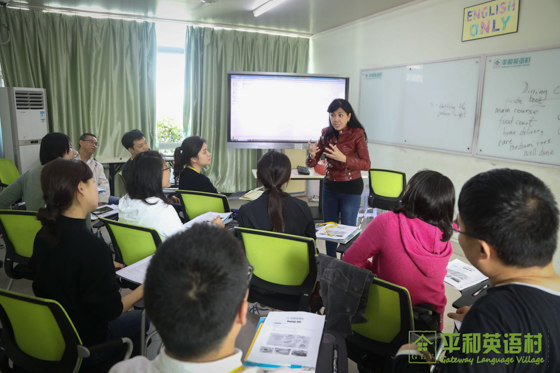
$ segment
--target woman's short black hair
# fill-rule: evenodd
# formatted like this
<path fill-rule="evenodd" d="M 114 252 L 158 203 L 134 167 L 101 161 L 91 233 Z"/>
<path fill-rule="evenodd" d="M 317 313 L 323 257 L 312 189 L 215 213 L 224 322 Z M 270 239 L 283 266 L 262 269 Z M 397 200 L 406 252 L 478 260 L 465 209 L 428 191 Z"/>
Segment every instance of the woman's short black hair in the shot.
<path fill-rule="evenodd" d="M 156 151 L 150 150 L 139 154 L 132 160 L 130 173 L 126 181 L 126 189 L 130 198 L 143 200 L 146 204 L 153 204 L 146 201 L 151 197 L 158 197 L 168 204 L 168 199 L 164 196 L 162 185 L 163 168 L 166 167 L 162 155 Z"/>
<path fill-rule="evenodd" d="M 439 228 L 443 232 L 442 241 L 448 241 L 453 233 L 452 226 L 455 201 L 455 190 L 453 184 L 449 178 L 436 171 L 428 170 L 424 170 L 418 172 L 409 180 L 400 204 L 393 212 L 403 213 L 410 219 L 418 218 L 426 222 Z"/>
<path fill-rule="evenodd" d="M 44 165 L 49 162 L 57 158 L 63 157 L 67 153 L 69 152 L 71 146 L 70 141 L 67 135 L 63 133 L 55 132 L 51 132 L 46 135 L 41 139 L 40 150 L 40 161 L 42 165 Z"/>

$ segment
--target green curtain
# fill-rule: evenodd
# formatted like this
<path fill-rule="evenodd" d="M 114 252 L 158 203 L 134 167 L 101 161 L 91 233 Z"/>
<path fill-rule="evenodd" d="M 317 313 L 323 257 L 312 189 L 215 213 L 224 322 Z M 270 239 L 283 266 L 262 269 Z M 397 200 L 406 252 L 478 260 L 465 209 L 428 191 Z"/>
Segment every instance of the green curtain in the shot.
<path fill-rule="evenodd" d="M 96 155 L 106 157 L 127 156 L 128 152 L 119 144 L 124 131 L 137 128 L 144 132 L 149 143 L 153 145 L 155 138 L 155 67 L 157 54 L 155 27 L 153 23 L 108 19 L 100 19 L 30 10 L 8 9 L 1 10 L 0 17 L 7 21 L 11 40 L 8 44 L 0 46 L 0 61 L 4 77 L 5 86 L 46 88 L 50 130 L 67 133 L 76 145 L 81 132 L 92 132 L 97 135 L 100 145 Z M 6 40 L 6 30 L 2 28 L 0 40 Z"/>
<path fill-rule="evenodd" d="M 250 170 L 256 167 L 256 150 L 227 149 L 227 71 L 285 72 L 294 73 L 306 73 L 309 55 L 309 39 L 304 38 L 280 36 L 253 32 L 245 32 L 188 26 L 186 33 L 186 62 L 185 85 L 184 127 L 187 134 L 198 135 L 206 139 L 212 155 L 212 163 L 206 173 L 220 192 L 232 192 L 252 189 L 257 184 Z"/>

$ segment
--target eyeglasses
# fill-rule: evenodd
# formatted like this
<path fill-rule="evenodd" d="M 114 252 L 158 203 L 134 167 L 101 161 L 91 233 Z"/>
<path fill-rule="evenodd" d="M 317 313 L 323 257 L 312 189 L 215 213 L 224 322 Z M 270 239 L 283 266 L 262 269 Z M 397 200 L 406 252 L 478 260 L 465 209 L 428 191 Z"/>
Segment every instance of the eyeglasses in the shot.
<path fill-rule="evenodd" d="M 469 233 L 462 231 L 457 228 L 456 229 L 453 225 L 452 230 L 455 232 L 478 240 L 483 240 Z"/>
<path fill-rule="evenodd" d="M 162 172 L 164 172 L 171 169 L 169 168 L 171 167 L 166 167 L 162 169 Z"/>
<path fill-rule="evenodd" d="M 96 147 L 100 146 L 98 145 L 100 144 L 96 141 L 90 139 L 88 140 L 81 140 L 84 141 L 89 142 L 91 144 Z"/>

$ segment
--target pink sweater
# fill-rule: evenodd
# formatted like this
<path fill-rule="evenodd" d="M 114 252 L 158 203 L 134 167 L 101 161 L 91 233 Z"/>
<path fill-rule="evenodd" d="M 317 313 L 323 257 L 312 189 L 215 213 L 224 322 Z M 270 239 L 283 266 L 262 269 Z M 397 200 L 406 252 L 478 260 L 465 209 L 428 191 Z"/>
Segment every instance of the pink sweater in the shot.
<path fill-rule="evenodd" d="M 443 314 L 447 300 L 445 295 L 444 280 L 447 265 L 452 252 L 451 242 L 441 242 L 442 232 L 438 228 L 418 219 L 410 219 L 401 213 L 386 212 L 376 217 L 343 256 L 343 261 L 370 270 L 382 279 L 407 288 L 410 294 L 413 305 L 428 303 L 432 305 L 439 314 Z"/>

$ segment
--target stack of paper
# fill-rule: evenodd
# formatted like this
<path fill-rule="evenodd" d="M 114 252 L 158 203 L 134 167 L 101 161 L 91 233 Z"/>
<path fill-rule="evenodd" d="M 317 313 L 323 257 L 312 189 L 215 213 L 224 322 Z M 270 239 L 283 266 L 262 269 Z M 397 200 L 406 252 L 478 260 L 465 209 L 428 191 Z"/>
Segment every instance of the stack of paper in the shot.
<path fill-rule="evenodd" d="M 316 224 L 316 238 L 339 243 L 344 244 L 348 242 L 358 234 L 359 234 L 361 230 L 360 227 L 344 225 L 331 222 L 326 223 Z"/>
<path fill-rule="evenodd" d="M 458 259 L 455 259 L 449 263 L 447 267 L 447 273 L 443 281 L 461 291 L 469 287 L 479 283 L 489 278 L 483 274 L 471 265 L 464 262 Z"/>
<path fill-rule="evenodd" d="M 271 368 L 275 368 L 284 366 L 294 368 L 305 368 L 312 369 L 316 367 L 320 344 L 322 337 L 325 316 L 304 312 L 269 312 L 264 322 L 259 323 L 256 334 L 247 353 L 245 365 L 252 366 L 261 366 Z"/>

